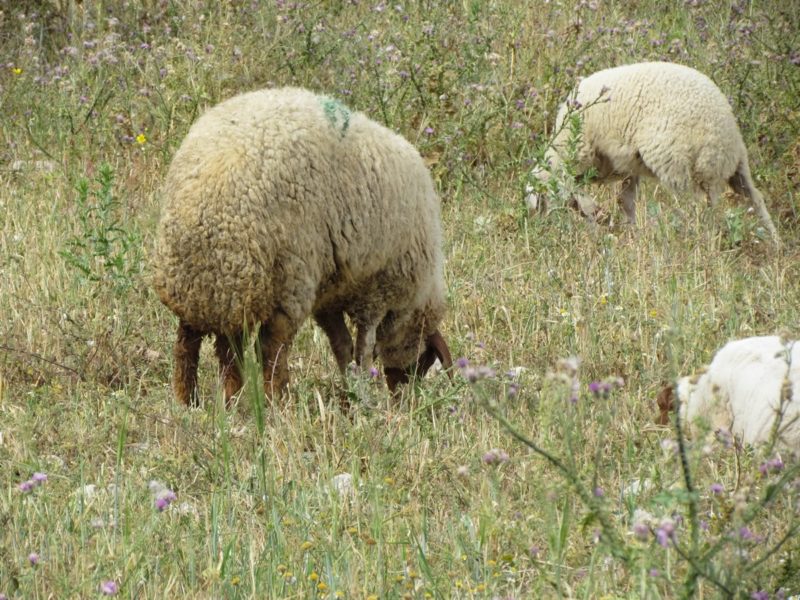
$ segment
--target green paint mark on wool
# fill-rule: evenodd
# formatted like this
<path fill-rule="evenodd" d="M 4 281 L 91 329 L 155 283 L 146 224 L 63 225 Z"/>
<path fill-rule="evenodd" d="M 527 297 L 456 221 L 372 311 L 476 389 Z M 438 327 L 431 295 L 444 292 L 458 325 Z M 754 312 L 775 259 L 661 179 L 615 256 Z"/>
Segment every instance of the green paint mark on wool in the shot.
<path fill-rule="evenodd" d="M 340 102 L 329 97 L 321 97 L 320 101 L 327 119 L 335 129 L 340 129 L 341 136 L 344 137 L 348 128 L 351 114 L 349 109 Z"/>

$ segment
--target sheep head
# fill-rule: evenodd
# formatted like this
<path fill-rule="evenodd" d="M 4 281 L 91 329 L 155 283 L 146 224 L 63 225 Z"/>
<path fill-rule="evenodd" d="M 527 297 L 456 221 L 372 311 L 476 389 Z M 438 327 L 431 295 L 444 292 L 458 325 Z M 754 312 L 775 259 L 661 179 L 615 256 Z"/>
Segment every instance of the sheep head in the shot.
<path fill-rule="evenodd" d="M 446 342 L 440 332 L 436 330 L 426 338 L 424 348 L 414 363 L 405 368 L 389 367 L 384 368 L 387 385 L 392 392 L 396 391 L 398 385 L 408 383 L 412 377 L 423 377 L 438 359 L 450 377 L 452 377 L 449 370 L 452 366 L 452 358 Z"/>

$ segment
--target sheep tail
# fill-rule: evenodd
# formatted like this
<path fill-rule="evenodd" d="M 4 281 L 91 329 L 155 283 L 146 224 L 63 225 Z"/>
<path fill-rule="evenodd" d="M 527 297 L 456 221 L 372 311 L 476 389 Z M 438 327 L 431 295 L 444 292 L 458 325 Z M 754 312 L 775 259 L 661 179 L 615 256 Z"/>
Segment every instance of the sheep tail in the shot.
<path fill-rule="evenodd" d="M 763 197 L 759 190 L 754 185 L 747 162 L 742 160 L 728 182 L 735 192 L 749 199 L 770 234 L 776 245 L 780 245 L 780 237 L 776 228 L 769 214 Z"/>

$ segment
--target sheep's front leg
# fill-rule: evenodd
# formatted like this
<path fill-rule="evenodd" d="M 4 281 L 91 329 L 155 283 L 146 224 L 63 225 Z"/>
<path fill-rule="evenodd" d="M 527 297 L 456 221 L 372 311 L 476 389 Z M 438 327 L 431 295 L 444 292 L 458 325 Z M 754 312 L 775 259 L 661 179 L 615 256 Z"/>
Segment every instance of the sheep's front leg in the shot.
<path fill-rule="evenodd" d="M 340 372 L 345 373 L 347 367 L 353 358 L 353 341 L 349 331 L 344 320 L 344 314 L 340 311 L 335 311 L 331 312 L 320 312 L 314 315 L 314 319 L 327 335 Z"/>
<path fill-rule="evenodd" d="M 219 364 L 219 373 L 223 384 L 226 406 L 230 406 L 233 396 L 241 389 L 243 382 L 237 361 L 241 359 L 242 353 L 242 334 L 235 335 L 230 338 L 224 335 L 218 334 L 215 340 L 215 349 Z"/>
<path fill-rule="evenodd" d="M 635 203 L 639 181 L 638 177 L 632 176 L 627 178 L 623 182 L 619 197 L 619 202 L 630 224 L 636 224 L 635 207 Z"/>
<path fill-rule="evenodd" d="M 188 406 L 198 406 L 197 387 L 197 375 L 200 350 L 203 334 L 182 321 L 178 325 L 177 337 L 174 348 L 173 390 L 178 400 Z"/>
<path fill-rule="evenodd" d="M 357 329 L 356 350 L 356 361 L 358 366 L 362 369 L 369 369 L 372 364 L 376 340 L 376 335 L 377 321 L 367 325 L 360 322 Z"/>
<path fill-rule="evenodd" d="M 266 395 L 270 398 L 280 395 L 288 384 L 289 379 L 288 366 L 288 353 L 297 328 L 288 315 L 279 310 L 274 313 L 270 319 L 262 324 L 259 335 L 262 357 L 264 385 Z"/>

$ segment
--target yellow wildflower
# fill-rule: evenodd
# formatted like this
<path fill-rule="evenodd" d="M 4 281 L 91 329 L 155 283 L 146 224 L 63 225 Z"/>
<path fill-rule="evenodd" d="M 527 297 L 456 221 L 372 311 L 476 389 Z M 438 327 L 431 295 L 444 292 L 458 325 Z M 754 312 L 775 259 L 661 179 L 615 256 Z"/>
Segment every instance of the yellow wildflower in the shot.
<path fill-rule="evenodd" d="M 137 143 L 141 145 L 145 144 L 147 142 L 147 138 L 145 134 L 144 133 L 140 133 L 135 138 Z"/>

